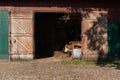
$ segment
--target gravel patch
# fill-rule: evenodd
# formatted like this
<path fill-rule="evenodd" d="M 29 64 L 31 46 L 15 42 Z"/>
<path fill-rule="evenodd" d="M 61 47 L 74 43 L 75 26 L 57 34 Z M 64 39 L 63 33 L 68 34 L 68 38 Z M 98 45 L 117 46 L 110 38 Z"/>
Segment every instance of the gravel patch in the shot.
<path fill-rule="evenodd" d="M 0 60 L 0 80 L 120 80 L 120 69 L 116 69 L 113 67 L 102 67 L 94 65 L 88 65 L 84 64 L 74 65 L 73 64 L 69 65 L 62 64 L 60 59 L 55 57 L 53 58 L 49 58 L 36 60 L 26 61 L 14 61 L 4 60 Z"/>

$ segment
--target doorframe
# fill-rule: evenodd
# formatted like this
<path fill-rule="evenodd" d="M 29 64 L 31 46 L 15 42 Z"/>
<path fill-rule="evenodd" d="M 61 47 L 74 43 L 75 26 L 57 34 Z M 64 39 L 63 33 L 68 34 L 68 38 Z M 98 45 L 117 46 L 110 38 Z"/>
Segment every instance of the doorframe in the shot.
<path fill-rule="evenodd" d="M 80 25 L 81 29 L 81 44 L 83 41 L 82 36 L 83 38 L 82 33 L 82 13 L 80 12 L 68 11 L 69 10 L 62 11 L 55 9 L 56 10 L 48 11 L 47 10 L 43 11 L 37 10 L 33 11 L 33 55 L 35 60 L 35 42 L 34 38 L 35 34 L 34 33 L 35 29 L 34 31 L 35 27 L 35 13 L 38 13 L 36 12 L 41 13 L 79 13 L 81 16 L 81 27 Z M 83 57 L 83 45 L 81 48 L 81 54 Z"/>

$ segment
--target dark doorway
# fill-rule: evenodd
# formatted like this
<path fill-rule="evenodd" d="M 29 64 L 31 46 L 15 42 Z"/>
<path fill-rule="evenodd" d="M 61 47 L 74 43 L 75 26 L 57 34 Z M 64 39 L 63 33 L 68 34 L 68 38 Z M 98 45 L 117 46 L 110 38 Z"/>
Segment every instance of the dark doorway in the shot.
<path fill-rule="evenodd" d="M 79 16 L 74 17 L 74 14 L 58 13 L 48 13 L 36 12 L 35 15 L 35 27 L 34 31 L 35 37 L 34 35 L 35 47 L 35 58 L 43 58 L 50 57 L 54 55 L 54 51 L 57 50 L 62 51 L 63 48 L 65 44 L 72 40 L 76 40 L 77 39 L 73 37 L 76 36 L 77 36 L 79 40 L 80 40 L 80 37 L 78 37 L 81 33 L 81 26 L 80 28 L 81 24 L 80 25 L 81 21 L 80 13 Z M 70 19 L 67 19 L 67 17 L 69 14 Z M 71 34 L 69 33 L 74 32 Z M 76 33 L 77 31 L 77 35 Z"/>

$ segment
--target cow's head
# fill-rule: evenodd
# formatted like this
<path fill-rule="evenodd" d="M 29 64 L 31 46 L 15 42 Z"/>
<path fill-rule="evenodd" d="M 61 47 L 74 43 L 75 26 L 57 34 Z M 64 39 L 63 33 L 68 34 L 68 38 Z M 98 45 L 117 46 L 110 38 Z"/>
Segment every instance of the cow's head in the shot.
<path fill-rule="evenodd" d="M 81 41 L 71 41 L 73 42 L 69 42 L 69 43 L 65 45 L 63 52 L 67 53 L 71 53 L 72 51 L 73 46 L 76 47 L 81 48 L 82 44 L 81 45 Z"/>
<path fill-rule="evenodd" d="M 72 50 L 72 43 L 69 43 L 65 45 L 63 52 L 68 53 L 70 53 Z"/>

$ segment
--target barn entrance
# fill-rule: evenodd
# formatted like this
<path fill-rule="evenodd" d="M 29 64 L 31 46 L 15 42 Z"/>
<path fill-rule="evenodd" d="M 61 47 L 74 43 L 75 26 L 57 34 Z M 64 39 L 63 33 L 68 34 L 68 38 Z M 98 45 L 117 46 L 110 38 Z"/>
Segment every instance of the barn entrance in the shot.
<path fill-rule="evenodd" d="M 43 58 L 50 57 L 54 55 L 54 51 L 59 50 L 57 51 L 62 51 L 63 47 L 64 49 L 65 44 L 69 42 L 70 41 L 81 40 L 81 15 L 76 13 L 55 13 L 35 12 L 34 16 L 35 18 L 34 17 L 35 21 L 34 19 L 35 23 L 34 21 L 35 26 L 34 33 L 35 37 L 34 35 L 35 47 L 35 58 Z"/>

